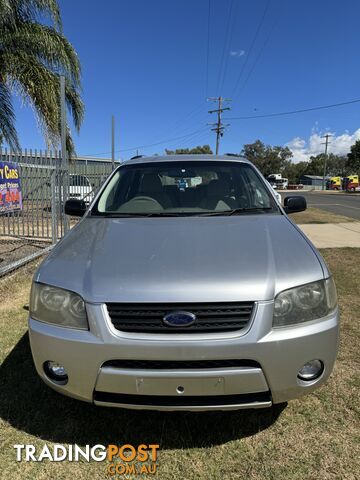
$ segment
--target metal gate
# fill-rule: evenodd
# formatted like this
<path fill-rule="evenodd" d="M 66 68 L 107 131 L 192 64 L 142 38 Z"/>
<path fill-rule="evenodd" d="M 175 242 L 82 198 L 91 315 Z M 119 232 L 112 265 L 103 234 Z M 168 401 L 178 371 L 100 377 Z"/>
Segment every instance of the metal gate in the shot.
<path fill-rule="evenodd" d="M 80 162 L 72 161 L 67 169 L 63 168 L 60 152 L 25 151 L 16 153 L 0 150 L 0 161 L 16 164 L 19 172 L 22 196 L 22 210 L 0 213 L 0 277 L 5 274 L 45 253 L 63 236 L 67 229 L 72 227 L 78 219 L 72 218 L 68 219 L 64 213 L 64 204 L 67 197 L 83 198 L 88 204 L 112 170 L 112 163 Z"/>

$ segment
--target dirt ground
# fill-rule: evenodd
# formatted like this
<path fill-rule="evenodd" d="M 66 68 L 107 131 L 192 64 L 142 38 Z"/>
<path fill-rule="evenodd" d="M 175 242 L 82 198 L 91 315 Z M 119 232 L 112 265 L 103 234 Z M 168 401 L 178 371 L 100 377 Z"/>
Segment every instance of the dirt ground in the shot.
<path fill-rule="evenodd" d="M 38 240 L 9 237 L 0 237 L 0 269 L 14 262 L 34 253 L 36 253 L 48 246 L 49 246 L 49 242 L 39 241 Z"/>

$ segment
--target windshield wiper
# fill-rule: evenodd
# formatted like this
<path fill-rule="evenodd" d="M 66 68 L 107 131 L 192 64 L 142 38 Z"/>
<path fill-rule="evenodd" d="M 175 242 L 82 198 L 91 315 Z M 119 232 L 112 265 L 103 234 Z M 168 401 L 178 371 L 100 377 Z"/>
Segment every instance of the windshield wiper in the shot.
<path fill-rule="evenodd" d="M 170 212 L 166 213 L 157 213 L 153 212 L 155 213 L 149 213 L 144 216 L 149 217 L 175 217 L 184 216 L 184 214 L 180 213 Z"/>
<path fill-rule="evenodd" d="M 145 213 L 133 212 L 135 213 L 122 212 L 112 213 L 108 212 L 110 213 L 92 214 L 92 216 L 108 218 L 121 218 L 142 217 L 176 217 L 181 215 L 177 213 L 164 213 L 152 212 Z"/>
<path fill-rule="evenodd" d="M 114 212 L 95 214 L 91 215 L 95 217 L 112 218 L 120 218 L 143 217 L 141 218 L 156 217 L 160 218 L 163 217 L 171 217 L 194 216 L 228 216 L 240 214 L 244 214 L 256 212 L 263 212 L 272 211 L 275 209 L 272 207 L 246 207 L 244 208 L 238 208 L 230 210 L 220 211 L 212 211 L 204 213 L 194 212 L 163 212 L 165 213 L 157 212 L 142 212 L 144 213 L 136 212 L 132 213 L 124 212 Z"/>
<path fill-rule="evenodd" d="M 237 208 L 232 210 L 227 214 L 229 215 L 245 213 L 260 212 L 267 212 L 275 209 L 272 207 L 248 207 L 244 208 Z"/>
<path fill-rule="evenodd" d="M 240 214 L 244 214 L 256 212 L 266 212 L 272 210 L 273 212 L 274 208 L 272 207 L 240 207 L 242 208 L 237 208 L 235 209 L 216 212 L 211 212 L 202 214 L 202 216 L 228 216 Z"/>

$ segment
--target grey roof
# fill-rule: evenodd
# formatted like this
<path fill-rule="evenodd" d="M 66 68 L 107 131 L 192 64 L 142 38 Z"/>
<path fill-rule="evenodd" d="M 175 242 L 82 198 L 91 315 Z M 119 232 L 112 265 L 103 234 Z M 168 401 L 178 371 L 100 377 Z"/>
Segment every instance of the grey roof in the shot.
<path fill-rule="evenodd" d="M 301 178 L 307 178 L 315 180 L 323 180 L 323 177 L 322 176 L 310 175 L 301 175 Z M 327 175 L 325 178 L 329 178 Z"/>
<path fill-rule="evenodd" d="M 128 165 L 128 164 L 147 163 L 155 162 L 188 161 L 204 160 L 211 161 L 225 161 L 242 162 L 251 163 L 246 158 L 238 156 L 226 155 L 197 154 L 190 155 L 186 154 L 182 154 L 178 155 L 173 155 L 151 156 L 145 156 L 127 160 L 121 163 Z"/>
<path fill-rule="evenodd" d="M 112 158 L 96 157 L 86 156 L 78 155 L 73 158 L 77 161 L 84 162 L 97 163 L 112 163 Z M 115 159 L 115 163 L 119 163 L 119 160 Z"/>

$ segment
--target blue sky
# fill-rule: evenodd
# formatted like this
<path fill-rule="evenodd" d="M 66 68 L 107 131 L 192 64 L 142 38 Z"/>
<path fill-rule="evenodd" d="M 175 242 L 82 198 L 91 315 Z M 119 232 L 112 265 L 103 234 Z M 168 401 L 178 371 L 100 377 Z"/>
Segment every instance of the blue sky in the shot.
<path fill-rule="evenodd" d="M 83 96 L 86 108 L 85 118 L 80 135 L 73 133 L 78 154 L 110 156 L 110 126 L 112 113 L 116 119 L 116 157 L 127 158 L 135 154 L 137 146 L 161 143 L 138 150 L 143 154 L 162 153 L 165 148 L 189 147 L 206 143 L 214 146 L 215 136 L 205 124 L 216 120 L 206 112 L 215 106 L 205 97 L 221 95 L 232 98 L 231 111 L 225 112 L 223 117 L 250 116 L 330 104 L 360 98 L 359 27 L 360 3 L 356 0 L 331 1 L 245 0 L 211 0 L 209 51 L 207 56 L 209 0 L 105 0 L 98 2 L 83 0 L 60 0 L 65 33 L 78 52 L 83 69 Z M 221 142 L 221 152 L 239 152 L 243 144 L 252 142 L 258 138 L 269 144 L 288 145 L 293 149 L 296 162 L 322 150 L 321 135 L 328 131 L 334 134 L 329 150 L 343 154 L 355 140 L 360 138 L 360 103 L 337 108 L 316 111 L 290 116 L 249 120 L 229 120 L 230 125 Z M 16 102 L 17 124 L 23 148 L 44 148 L 45 144 L 31 110 Z"/>

